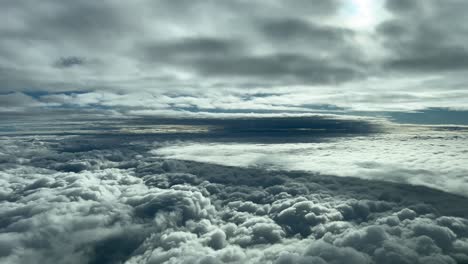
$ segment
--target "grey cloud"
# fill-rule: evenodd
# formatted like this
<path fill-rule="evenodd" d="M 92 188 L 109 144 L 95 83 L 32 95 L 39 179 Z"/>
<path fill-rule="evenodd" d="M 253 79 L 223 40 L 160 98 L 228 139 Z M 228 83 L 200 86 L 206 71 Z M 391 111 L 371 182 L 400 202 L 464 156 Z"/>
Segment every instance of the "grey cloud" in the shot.
<path fill-rule="evenodd" d="M 347 247 L 338 247 L 331 245 L 327 243 L 320 242 L 311 246 L 306 250 L 305 255 L 319 256 L 328 263 L 341 263 L 345 262 L 350 263 L 371 263 L 370 258 L 364 254 Z"/>
<path fill-rule="evenodd" d="M 219 229 L 213 232 L 210 237 L 209 243 L 208 245 L 214 249 L 217 250 L 224 248 L 226 245 L 226 235 L 224 231 Z"/>
<path fill-rule="evenodd" d="M 270 83 L 273 76 L 277 79 L 276 83 L 282 84 L 319 83 L 341 82 L 356 78 L 362 74 L 358 66 L 339 61 L 333 62 L 329 59 L 310 56 L 306 53 L 285 53 L 281 52 L 262 55 L 252 54 L 247 47 L 237 41 L 212 38 L 193 38 L 179 40 L 175 43 L 146 45 L 142 48 L 144 58 L 152 63 L 180 68 L 184 68 L 208 78 L 219 77 L 228 77 L 239 80 L 256 81 L 263 83 Z M 327 37 L 336 35 L 333 31 L 325 28 L 310 31 L 319 32 L 325 36 L 318 36 L 319 41 L 327 41 Z"/>
<path fill-rule="evenodd" d="M 175 1 L 165 0 L 152 3 L 151 5 L 158 14 L 168 17 L 175 13 L 190 20 L 199 16 L 199 10 L 205 10 L 212 11 L 216 10 L 221 13 L 231 14 L 234 10 L 238 15 L 241 11 L 243 14 L 242 18 L 248 19 L 262 17 L 282 17 L 285 13 L 294 14 L 299 16 L 312 15 L 320 17 L 332 15 L 339 10 L 341 4 L 338 0 L 322 1 L 317 0 L 313 1 L 300 0 L 292 2 L 284 0 L 272 0 L 274 1 L 262 0 L 253 2 L 239 1 L 220 2 L 218 1 L 195 1 L 177 0 Z"/>
<path fill-rule="evenodd" d="M 205 59 L 197 62 L 196 66 L 203 74 L 219 76 L 244 77 L 256 79 L 268 79 L 274 77 L 279 77 L 278 83 L 284 84 L 284 81 L 294 84 L 305 83 L 335 83 L 356 78 L 361 74 L 358 70 L 345 66 L 337 65 L 325 60 L 310 58 L 301 54 L 289 54 L 278 54 L 262 56 L 246 56 L 230 59 Z"/>
<path fill-rule="evenodd" d="M 314 50 L 299 48 L 293 53 L 287 52 L 279 42 L 261 37 L 262 25 L 271 21 L 287 24 L 288 17 L 298 16 L 297 21 L 303 21 L 305 16 L 327 17 L 336 13 L 340 6 L 339 1 L 297 1 L 293 4 L 283 1 L 265 1 L 250 3 L 243 1 L 221 2 L 176 1 L 140 2 L 136 4 L 129 4 L 106 1 L 98 3 L 87 1 L 77 3 L 50 0 L 37 8 L 28 1 L 20 1 L 15 4 L 5 4 L 5 11 L 11 19 L 7 27 L 2 28 L 6 41 L 0 46 L 1 67 L 5 69 L 0 73 L 1 85 L 9 91 L 46 91 L 53 92 L 76 91 L 123 91 L 124 98 L 137 87 L 143 90 L 158 90 L 179 94 L 191 94 L 203 88 L 268 86 L 272 84 L 310 84 L 343 82 L 361 77 L 364 73 L 354 62 L 335 55 L 344 51 L 336 46 L 328 49 L 333 58 L 319 58 Z M 341 41 L 338 28 L 316 26 L 312 21 L 306 29 L 316 38 L 307 41 L 321 44 L 331 37 L 337 44 Z M 203 12 L 210 13 L 219 28 L 214 30 L 203 22 Z M 166 71 L 170 71 L 171 78 L 161 78 L 154 76 Z M 183 80 L 177 76 L 190 74 L 190 80 Z M 298 26 L 299 31 L 305 29 L 298 23 L 292 23 L 293 27 Z M 271 51 L 264 53 L 264 45 L 271 46 Z M 230 20 L 234 9 L 238 18 Z M 111 108 L 119 109 L 123 107 L 114 104 Z M 139 18 L 135 20 L 134 13 L 140 13 Z M 230 30 L 235 22 L 237 30 Z M 62 108 L 51 104 L 57 110 Z M 19 26 L 19 18 L 24 26 Z M 196 34 L 188 34 L 194 31 L 200 32 Z M 75 57 L 68 54 L 80 54 Z M 74 68 L 69 71 L 62 68 Z"/>
<path fill-rule="evenodd" d="M 182 59 L 181 63 L 186 59 L 210 56 L 224 56 L 233 53 L 238 53 L 241 49 L 242 45 L 234 40 L 223 39 L 210 37 L 199 37 L 193 38 L 180 39 L 176 41 L 167 43 L 157 43 L 153 45 L 148 45 L 146 53 L 156 60 L 164 59 L 165 56 L 169 60 L 173 60 L 177 61 L 177 58 Z"/>
<path fill-rule="evenodd" d="M 415 236 L 427 236 L 431 238 L 437 246 L 443 249 L 447 249 L 451 247 L 453 243 L 456 239 L 456 235 L 449 229 L 450 228 L 437 226 L 438 225 L 428 224 L 423 222 L 420 224 L 416 222 L 412 227 L 413 233 L 414 231 Z"/>
<path fill-rule="evenodd" d="M 7 263 L 20 263 L 33 260 L 78 263 L 85 261 L 91 263 L 284 263 L 429 263 L 462 263 L 468 256 L 468 226 L 466 210 L 452 211 L 447 205 L 463 208 L 466 198 L 425 188 L 347 178 L 315 175 L 302 172 L 280 172 L 219 166 L 199 163 L 155 158 L 147 152 L 152 145 L 147 138 L 137 138 L 118 145 L 98 137 L 85 149 L 79 147 L 84 139 L 68 137 L 16 138 L 3 137 L 0 152 L 16 158 L 2 159 L 1 183 L 0 259 Z M 86 162 L 91 156 L 97 164 L 78 172 L 59 172 L 47 160 L 54 160 L 58 164 L 66 164 L 68 160 Z M 259 178 L 281 178 L 265 186 L 248 183 L 257 182 Z M 298 186 L 302 186 L 306 191 L 297 191 Z M 401 199 L 391 199 L 392 195 Z"/>
<path fill-rule="evenodd" d="M 67 68 L 81 65 L 85 63 L 85 60 L 82 58 L 75 56 L 72 56 L 68 57 L 63 57 L 58 60 L 54 63 L 55 66 L 61 68 Z"/>
<path fill-rule="evenodd" d="M 65 1 L 47 0 L 39 6 L 28 0 L 2 3 L 1 13 L 9 21 L 0 30 L 3 37 L 0 47 L 0 87 L 5 92 L 47 92 L 53 97 L 66 97 L 71 100 L 70 92 L 86 92 L 105 95 L 97 104 L 65 104 L 51 100 L 41 110 L 37 106 L 21 110 L 33 116 L 39 113 L 71 115 L 67 108 L 78 106 L 100 112 L 102 108 L 111 109 L 104 114 L 143 115 L 163 115 L 169 112 L 179 115 L 192 112 L 215 111 L 229 111 L 242 114 L 253 112 L 323 111 L 319 109 L 311 109 L 308 105 L 333 105 L 345 111 L 356 108 L 362 110 L 389 108 L 405 111 L 433 107 L 464 108 L 465 95 L 459 95 L 455 104 L 447 91 L 460 90 L 465 82 L 463 74 L 453 75 L 467 67 L 467 53 L 464 47 L 466 29 L 463 25 L 464 4 L 453 0 L 442 4 L 435 1 L 388 1 L 386 8 L 392 15 L 374 31 L 363 31 L 341 22 L 349 7 L 344 1 L 254 1 L 141 1 L 134 3 L 111 1 Z M 443 72 L 438 84 L 427 88 L 425 77 L 436 72 Z M 409 75 L 423 79 L 418 85 L 405 83 L 405 78 L 390 82 L 395 75 L 399 77 Z M 263 89 L 263 93 L 280 95 L 254 99 L 248 97 L 252 89 Z M 192 100 L 164 100 L 165 96 L 174 97 L 192 97 Z M 391 94 L 404 94 L 408 99 L 403 102 L 394 98 Z M 76 116 L 89 114 L 76 111 Z M 369 83 L 374 77 L 379 77 L 378 81 Z M 433 92 L 438 94 L 433 97 L 426 96 Z"/>
<path fill-rule="evenodd" d="M 384 43 L 393 53 L 393 56 L 386 65 L 391 69 L 402 71 L 430 72 L 435 71 L 454 71 L 466 69 L 468 66 L 468 52 L 465 47 L 464 43 L 466 42 L 465 36 L 467 32 L 467 28 L 463 26 L 463 18 L 467 6 L 463 2 L 457 1 L 448 1 L 443 3 L 438 1 L 415 1 L 399 0 L 397 1 L 386 1 L 386 7 L 393 13 L 394 18 L 388 21 L 383 22 L 378 28 Z"/>
<path fill-rule="evenodd" d="M 119 6 L 115 6 L 113 1 L 108 1 L 96 2 L 87 0 L 78 2 L 72 1 L 62 1 L 50 0 L 38 7 L 33 1 L 27 0 L 23 0 L 12 4 L 6 4 L 6 9 L 10 16 L 16 16 L 22 19 L 27 27 L 24 27 L 20 29 L 13 27 L 13 29 L 7 28 L 7 36 L 12 39 L 20 41 L 24 40 L 35 41 L 39 44 L 43 41 L 61 41 L 58 43 L 66 43 L 70 41 L 75 41 L 88 47 L 95 47 L 99 43 L 103 44 L 107 42 L 111 36 L 115 37 L 120 33 L 129 28 L 130 22 L 129 17 L 124 14 L 124 5 Z M 16 19 L 12 19 L 12 26 L 15 26 Z"/>
<path fill-rule="evenodd" d="M 418 8 L 421 1 L 409 0 L 394 0 L 390 1 L 386 1 L 386 7 L 390 10 L 394 12 L 401 12 L 401 13 L 414 11 L 415 10 Z"/>
<path fill-rule="evenodd" d="M 464 50 L 456 51 L 446 50 L 442 50 L 434 51 L 440 54 L 432 57 L 416 57 L 409 59 L 402 59 L 393 61 L 387 64 L 388 67 L 399 70 L 431 71 L 450 70 L 462 70 L 468 68 L 468 53 Z"/>
<path fill-rule="evenodd" d="M 48 135 L 109 135 L 147 135 L 170 141 L 181 140 L 209 139 L 221 142 L 268 142 L 272 143 L 291 142 L 303 142 L 325 140 L 340 136 L 353 136 L 366 135 L 383 132 L 384 128 L 378 120 L 331 115 L 293 115 L 289 116 L 279 115 L 266 116 L 254 115 L 248 118 L 244 117 L 228 116 L 222 119 L 210 117 L 162 117 L 156 119 L 152 117 L 140 118 L 104 120 L 97 113 L 89 112 L 90 119 L 72 122 L 63 127 L 63 120 L 47 120 L 39 122 L 26 119 L 23 124 L 18 124 L 7 122 L 0 128 L 2 133 L 8 135 L 16 134 L 29 135 L 37 134 Z M 92 156 L 83 163 L 82 161 L 68 160 L 66 164 L 60 164 L 61 170 L 86 168 L 93 166 L 97 163 L 93 159 L 102 159 L 101 156 Z M 87 104 L 96 104 L 104 96 L 94 95 L 88 97 L 84 94 Z M 259 179 L 258 185 L 269 186 L 281 179 L 276 178 L 271 179 Z M 110 138 L 97 143 L 93 140 L 94 144 L 98 144 L 104 148 L 108 148 L 108 142 L 118 144 L 115 139 Z M 61 161 L 74 155 L 69 153 L 56 158 Z M 94 125 L 85 128 L 81 127 L 88 120 L 92 120 Z M 82 141 L 82 145 L 71 145 L 71 147 L 89 148 L 88 144 Z M 80 94 L 70 96 L 71 99 L 79 101 Z M 171 164 L 167 162 L 164 166 L 171 168 Z M 58 166 L 52 159 L 51 166 Z M 80 105 L 77 105 L 76 112 L 81 110 Z M 34 126 L 34 134 L 28 129 Z M 64 98 L 58 97 L 57 101 Z"/>
<path fill-rule="evenodd" d="M 111 1 L 96 2 L 90 1 L 74 2 L 49 0 L 37 8 L 31 1 L 19 1 L 14 4 L 5 4 L 3 9 L 11 22 L 2 30 L 6 40 L 0 48 L 0 53 L 3 63 L 10 62 L 8 68 L 19 72 L 17 83 L 11 74 L 4 75 L 3 87 L 7 83 L 16 83 L 6 88 L 14 90 L 26 90 L 28 83 L 34 84 L 37 89 L 61 91 L 70 89 L 69 85 L 81 88 L 80 84 L 86 83 L 83 88 L 89 90 L 112 86 L 102 80 L 89 81 L 97 77 L 92 73 L 101 72 L 110 79 L 124 69 L 114 63 L 116 59 L 121 60 L 130 67 L 139 67 L 142 61 L 138 55 L 139 43 L 149 43 L 156 42 L 147 54 L 153 54 L 155 60 L 161 60 L 161 56 L 180 56 L 194 54 L 224 54 L 227 48 L 235 47 L 238 39 L 242 39 L 249 43 L 249 50 L 256 48 L 255 31 L 248 28 L 256 27 L 255 19 L 263 17 L 283 17 L 285 13 L 300 15 L 317 14 L 332 15 L 339 7 L 339 1 L 297 1 L 293 4 L 282 1 L 263 1 L 259 3 L 249 3 L 242 1 L 234 1 L 229 3 L 190 1 L 161 1 L 155 2 L 143 1 L 133 5 Z M 196 10 L 203 10 L 212 14 L 214 19 L 219 20 L 219 27 L 227 27 L 227 17 L 236 9 L 240 15 L 239 33 L 228 34 L 222 34 L 227 39 L 223 42 L 213 38 L 213 32 L 201 23 L 202 14 Z M 87 58 L 101 61 L 102 65 L 87 65 L 93 70 L 82 69 L 76 72 L 74 81 L 58 74 L 46 62 L 46 57 L 63 57 L 51 65 L 60 68 L 75 65 L 83 65 L 82 58 L 66 57 L 70 52 L 81 54 Z M 257 68 L 267 67 L 270 60 L 263 62 L 261 58 L 243 59 L 252 55 L 244 52 L 239 57 L 227 58 L 224 64 L 223 76 L 227 74 L 227 64 L 237 60 L 257 63 Z M 184 31 L 193 26 L 199 28 L 200 34 L 193 36 L 172 36 L 168 28 L 179 26 Z M 215 77 L 219 76 L 213 68 L 221 62 L 206 61 L 206 69 L 200 72 L 205 75 L 196 77 L 205 78 L 207 73 L 213 72 Z M 40 73 L 24 65 L 28 59 L 31 65 L 31 56 L 35 57 L 33 66 L 42 67 L 47 74 Z M 177 72 L 186 71 L 183 61 L 173 66 Z M 158 70 L 171 66 L 170 61 L 162 61 Z M 204 61 L 194 61 L 192 67 L 203 67 Z M 141 22 L 129 13 L 142 13 Z M 24 26 L 18 26 L 20 18 Z M 256 73 L 268 72 L 258 69 Z M 155 75 L 150 70 L 146 75 Z M 153 39 L 152 35 L 161 35 Z M 208 36 L 200 40 L 199 36 Z M 277 55 L 273 51 L 272 58 Z M 34 51 L 41 50 L 42 54 Z"/>
<path fill-rule="evenodd" d="M 233 40 L 208 37 L 192 37 L 194 38 L 179 39 L 175 41 L 158 43 L 144 43 L 140 50 L 142 59 L 158 67 L 165 67 L 184 68 L 189 70 L 198 71 L 200 67 L 206 67 L 203 63 L 207 60 L 222 60 L 229 61 L 231 57 L 241 56 L 243 52 L 242 43 Z"/>
<path fill-rule="evenodd" d="M 325 56 L 335 57 L 337 60 L 336 55 L 344 55 L 346 48 L 354 48 L 352 39 L 356 33 L 349 29 L 332 26 L 323 25 L 316 23 L 311 23 L 305 20 L 294 18 L 283 18 L 281 19 L 260 21 L 260 29 L 270 40 L 276 44 L 281 45 L 281 43 L 285 43 L 285 48 L 292 47 L 304 49 L 304 53 L 319 54 L 326 54 Z M 358 53 L 354 55 L 356 59 L 360 53 L 357 49 L 352 52 Z"/>
<path fill-rule="evenodd" d="M 5 110 L 14 110 L 15 108 L 26 107 L 32 107 L 40 105 L 40 103 L 30 96 L 27 95 L 22 93 L 9 93 L 7 94 L 0 94 L 0 109 Z"/>

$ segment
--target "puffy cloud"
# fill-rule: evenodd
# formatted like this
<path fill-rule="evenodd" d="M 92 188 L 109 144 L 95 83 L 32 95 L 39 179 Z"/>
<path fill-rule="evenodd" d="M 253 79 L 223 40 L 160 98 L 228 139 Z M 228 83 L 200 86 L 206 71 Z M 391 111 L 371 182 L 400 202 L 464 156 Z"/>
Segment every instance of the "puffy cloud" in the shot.
<path fill-rule="evenodd" d="M 338 247 L 322 242 L 318 242 L 314 244 L 305 250 L 305 255 L 319 256 L 323 259 L 328 263 L 341 263 L 345 262 L 350 263 L 370 263 L 371 259 L 364 254 L 356 251 L 348 247 Z"/>
<path fill-rule="evenodd" d="M 468 260 L 468 213 L 463 209 L 467 198 L 420 187 L 298 172 L 274 171 L 255 168 L 240 168 L 157 158 L 152 155 L 153 142 L 146 137 L 135 136 L 117 143 L 98 137 L 3 137 L 0 149 L 2 159 L 0 174 L 0 260 L 5 263 L 50 262 L 79 263 L 370 263 L 456 263 Z M 94 161 L 93 165 L 74 171 L 61 169 L 71 160 L 78 162 Z M 448 210 L 446 202 L 460 210 Z M 85 139 L 89 142 L 85 149 L 82 145 Z"/>

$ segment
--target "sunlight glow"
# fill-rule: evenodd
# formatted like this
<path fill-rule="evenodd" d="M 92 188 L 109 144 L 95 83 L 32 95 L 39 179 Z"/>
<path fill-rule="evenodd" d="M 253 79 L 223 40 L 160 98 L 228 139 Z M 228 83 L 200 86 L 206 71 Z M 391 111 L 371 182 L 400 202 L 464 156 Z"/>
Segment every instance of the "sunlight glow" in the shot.
<path fill-rule="evenodd" d="M 367 29 L 371 29 L 377 24 L 384 19 L 385 13 L 382 7 L 382 0 L 344 0 L 345 2 L 344 8 L 342 14 L 344 21 L 348 26 L 353 28 L 366 30 Z"/>

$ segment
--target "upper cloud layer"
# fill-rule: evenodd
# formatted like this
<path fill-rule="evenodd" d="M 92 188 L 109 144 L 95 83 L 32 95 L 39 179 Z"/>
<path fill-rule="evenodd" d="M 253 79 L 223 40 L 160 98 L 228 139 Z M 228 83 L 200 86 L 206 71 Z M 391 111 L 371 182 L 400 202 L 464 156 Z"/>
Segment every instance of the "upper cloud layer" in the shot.
<path fill-rule="evenodd" d="M 1 97 L 17 92 L 33 94 L 38 102 L 30 107 L 2 108 L 1 111 L 34 113 L 38 108 L 60 110 L 67 109 L 71 103 L 95 110 L 110 108 L 126 115 L 157 114 L 182 111 L 317 111 L 310 105 L 331 105 L 343 110 L 390 110 L 407 111 L 432 107 L 466 108 L 467 95 L 463 85 L 467 77 L 459 72 L 466 68 L 467 51 L 464 47 L 466 31 L 463 21 L 467 7 L 459 1 L 446 2 L 409 0 L 368 2 L 340 1 L 264 1 L 139 1 L 135 4 L 109 0 L 103 1 L 45 1 L 39 6 L 29 0 L 1 3 L 0 14 L 6 20 L 0 28 L 2 39 L 0 46 L 0 79 Z M 370 14 L 375 18 L 363 28 L 352 22 Z M 86 98 L 99 97 L 93 104 L 85 100 L 81 93 L 87 93 Z M 255 94 L 267 94 L 256 99 Z"/>
<path fill-rule="evenodd" d="M 466 14 L 468 7 L 466 2 L 454 0 L 450 0 L 443 3 L 439 1 L 399 0 L 395 1 L 387 1 L 386 7 L 393 13 L 394 18 L 384 22 L 379 26 L 378 31 L 383 39 L 385 44 L 391 51 L 393 56 L 388 63 L 389 68 L 401 71 L 436 72 L 447 71 L 456 71 L 463 70 L 468 68 L 468 50 L 465 44 L 467 40 L 468 27 L 461 21 Z"/>

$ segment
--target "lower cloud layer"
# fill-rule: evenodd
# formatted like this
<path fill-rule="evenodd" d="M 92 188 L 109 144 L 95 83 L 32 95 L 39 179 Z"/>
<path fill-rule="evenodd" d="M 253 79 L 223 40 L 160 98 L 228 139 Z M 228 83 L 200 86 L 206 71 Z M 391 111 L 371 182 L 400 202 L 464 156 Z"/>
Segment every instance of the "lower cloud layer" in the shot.
<path fill-rule="evenodd" d="M 303 173 L 227 167 L 200 163 L 155 158 L 150 152 L 152 143 L 142 139 L 116 144 L 111 140 L 69 137 L 61 138 L 3 138 L 0 150 L 0 262 L 5 263 L 458 263 L 468 262 L 468 219 L 467 198 L 422 187 Z"/>
<path fill-rule="evenodd" d="M 468 159 L 468 137 L 466 133 L 454 131 L 435 131 L 431 129 L 419 129 L 411 131 L 401 129 L 396 133 L 381 133 L 357 137 L 339 137 L 312 143 L 255 144 L 239 143 L 206 143 L 194 142 L 190 144 L 184 143 L 176 143 L 157 149 L 153 153 L 169 158 L 213 163 L 230 166 L 253 167 L 260 167 L 268 169 L 303 170 L 338 176 L 350 176 L 368 179 L 421 185 L 463 195 L 468 194 L 468 183 L 466 179 L 468 172 L 468 167 L 466 163 Z"/>

